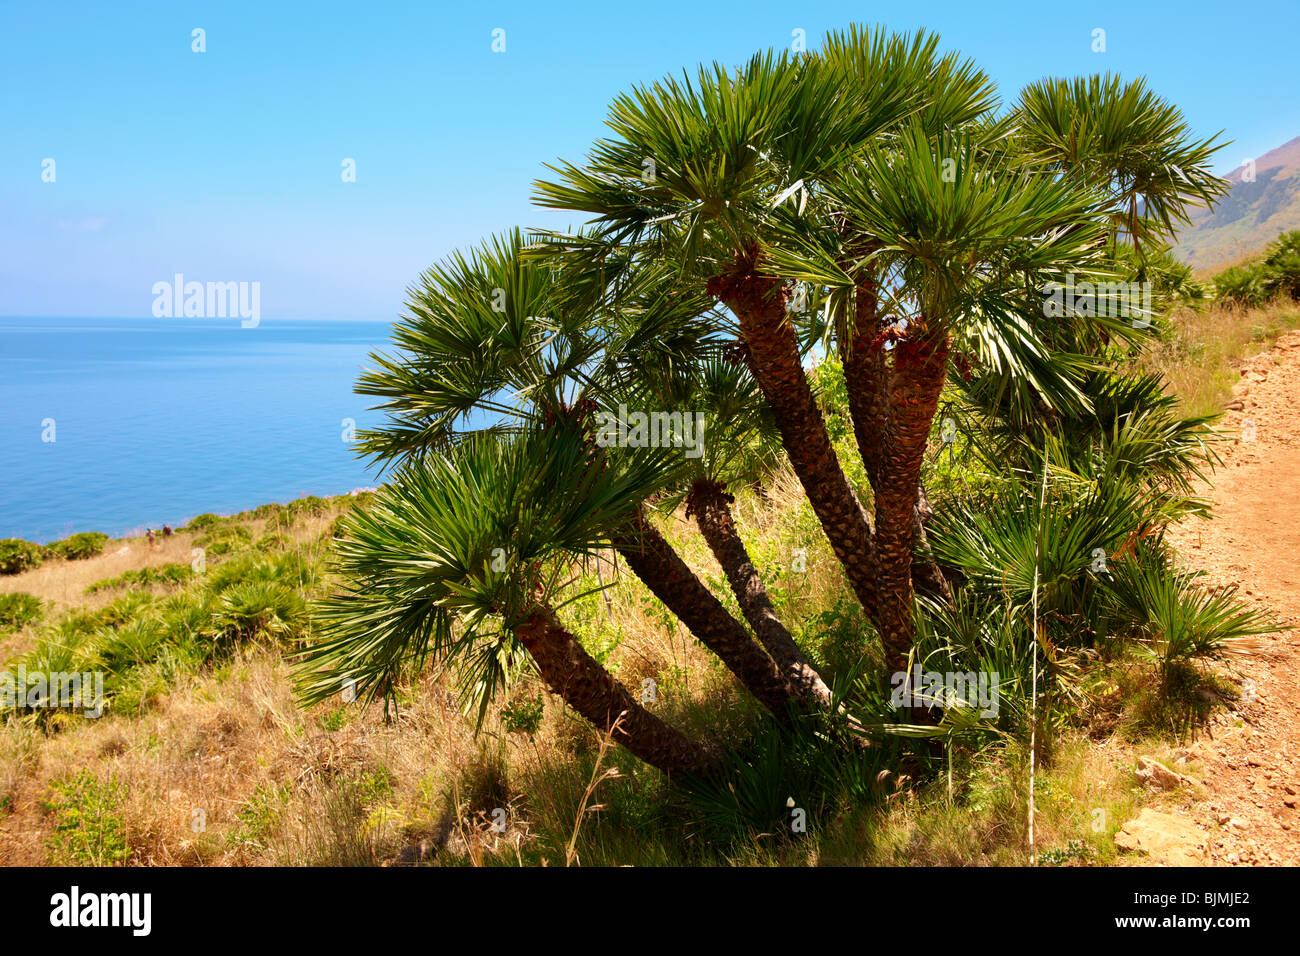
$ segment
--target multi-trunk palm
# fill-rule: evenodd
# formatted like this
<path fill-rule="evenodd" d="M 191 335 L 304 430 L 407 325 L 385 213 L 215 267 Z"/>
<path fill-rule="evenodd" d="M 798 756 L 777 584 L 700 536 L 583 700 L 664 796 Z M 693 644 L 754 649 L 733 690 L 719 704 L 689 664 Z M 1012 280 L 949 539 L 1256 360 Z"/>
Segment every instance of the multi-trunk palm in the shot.
<path fill-rule="evenodd" d="M 591 215 L 586 229 L 526 248 L 519 233 L 427 272 L 394 336 L 402 355 L 380 359 L 358 390 L 382 399 L 391 420 L 363 438 L 369 455 L 403 464 L 374 517 L 355 518 L 343 562 L 361 584 L 335 606 L 333 642 L 317 661 L 359 671 L 381 689 L 410 648 L 473 653 L 500 662 L 526 649 L 553 688 L 604 729 L 625 713 L 642 740 L 621 739 L 666 770 L 698 769 L 706 755 L 687 750 L 563 637 L 546 574 L 598 548 L 612 546 L 658 598 L 772 711 L 826 706 L 830 694 L 779 621 L 730 515 L 728 487 L 747 478 L 720 450 L 770 424 L 857 598 L 881 635 L 889 668 L 905 670 L 913 646 L 915 590 L 947 600 L 949 583 L 926 549 L 921 469 L 942 389 L 955 368 L 983 403 L 1021 420 L 1092 410 L 1088 384 L 1107 349 L 1141 334 L 1136 324 L 1090 310 L 1048 319 L 1043 308 L 1046 284 L 1111 277 L 1118 230 L 1143 241 L 1177 219 L 1189 201 L 1214 197 L 1209 143 L 1189 143 L 1180 115 L 1140 85 L 1107 80 L 1040 84 L 1003 114 L 989 77 L 924 33 L 902 36 L 856 30 L 830 36 L 817 56 L 759 55 L 735 72 L 716 66 L 621 95 L 610 107 L 609 131 L 583 163 L 555 165 L 556 181 L 538 183 L 538 203 Z M 672 449 L 605 448 L 592 441 L 592 417 L 637 404 L 665 411 L 706 411 L 712 420 L 702 460 Z M 854 434 L 871 490 L 870 514 L 846 476 L 805 371 L 809 341 L 818 337 L 842 359 Z M 725 572 L 752 634 L 704 586 L 649 519 L 648 504 L 680 493 Z M 623 498 L 556 503 L 550 487 L 526 482 L 527 497 L 494 498 L 461 475 L 489 484 L 496 455 L 518 463 L 499 467 L 500 481 L 546 471 L 546 441 L 564 434 L 587 450 L 554 479 L 557 489 L 606 480 Z M 506 554 L 522 514 L 552 516 L 502 581 L 476 578 L 482 542 L 441 516 L 482 511 Z M 485 616 L 508 622 L 500 647 L 464 639 Z M 698 404 L 710 381 L 743 398 L 729 416 L 717 394 Z M 579 671 L 604 694 L 568 696 Z M 510 599 L 458 601 L 507 586 Z M 823 307 L 800 312 L 800 288 Z M 586 538 L 564 537 L 572 523 L 589 530 Z"/>

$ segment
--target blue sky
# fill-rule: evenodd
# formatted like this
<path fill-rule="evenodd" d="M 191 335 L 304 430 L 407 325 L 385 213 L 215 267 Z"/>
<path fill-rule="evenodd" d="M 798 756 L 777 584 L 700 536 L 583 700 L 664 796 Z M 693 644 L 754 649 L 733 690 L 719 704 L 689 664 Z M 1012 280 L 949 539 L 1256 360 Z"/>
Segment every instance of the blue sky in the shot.
<path fill-rule="evenodd" d="M 554 157 L 578 159 L 601 130 L 606 103 L 618 90 L 709 59 L 737 63 L 759 48 L 787 46 L 796 27 L 815 45 L 827 29 L 878 21 L 893 29 L 931 28 L 952 48 L 976 59 L 999 83 L 1006 99 L 1040 76 L 1115 71 L 1129 78 L 1145 73 L 1157 91 L 1180 106 L 1200 136 L 1222 130 L 1235 143 L 1221 154 L 1221 173 L 1300 134 L 1300 60 L 1293 47 L 1300 30 L 1300 5 L 1293 1 L 1138 3 L 918 3 L 604 3 L 589 3 L 6 3 L 0 20 L 0 315 L 148 316 L 154 283 L 182 272 L 189 281 L 260 281 L 262 314 L 269 318 L 390 319 L 400 310 L 406 285 L 447 251 L 514 224 L 562 226 L 568 218 L 530 206 L 531 183 Z M 206 53 L 191 52 L 191 30 L 206 30 Z M 1106 53 L 1091 52 L 1093 29 L 1106 29 Z M 492 53 L 492 29 L 505 29 L 506 53 Z M 356 183 L 343 183 L 341 163 L 356 160 Z M 40 181 L 45 158 L 55 159 L 56 182 Z"/>

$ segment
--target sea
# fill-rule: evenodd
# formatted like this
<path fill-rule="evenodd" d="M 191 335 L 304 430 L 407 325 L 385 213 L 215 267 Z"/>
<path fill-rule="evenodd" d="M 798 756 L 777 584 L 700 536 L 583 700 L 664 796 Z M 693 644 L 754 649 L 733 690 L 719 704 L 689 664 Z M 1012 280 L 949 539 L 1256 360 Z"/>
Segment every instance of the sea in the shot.
<path fill-rule="evenodd" d="M 168 525 L 176 528 L 201 512 L 228 514 L 308 495 L 335 495 L 380 484 L 378 469 L 356 457 L 353 432 L 380 423 L 384 417 L 370 408 L 377 400 L 352 392 L 359 373 L 375 349 L 388 351 L 389 323 L 270 320 L 245 328 L 238 319 L 101 319 L 0 317 L 0 538 L 17 537 L 45 544 L 79 531 L 99 531 L 118 537 Z"/>

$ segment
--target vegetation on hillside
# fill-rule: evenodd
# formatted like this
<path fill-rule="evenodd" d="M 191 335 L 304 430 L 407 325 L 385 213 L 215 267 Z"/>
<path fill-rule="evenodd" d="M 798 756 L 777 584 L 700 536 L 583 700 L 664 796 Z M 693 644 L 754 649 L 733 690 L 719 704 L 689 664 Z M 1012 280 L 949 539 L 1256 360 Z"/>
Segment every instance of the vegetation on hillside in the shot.
<path fill-rule="evenodd" d="M 1035 83 L 1004 110 L 991 79 L 924 33 L 896 36 L 851 29 L 809 57 L 758 56 L 736 72 L 718 66 L 621 95 L 610 108 L 611 137 L 537 187 L 540 202 L 593 217 L 574 235 L 507 233 L 433 267 L 417 281 L 389 355 L 378 355 L 357 388 L 380 401 L 390 420 L 362 437 L 365 454 L 392 467 L 378 492 L 195 518 L 145 566 L 93 579 L 75 606 L 15 619 L 29 671 L 103 671 L 108 716 L 15 707 L 0 738 L 0 816 L 22 814 L 13 859 L 85 862 L 442 863 L 1107 863 L 1116 857 L 1111 837 L 1133 808 L 1132 746 L 1159 753 L 1234 693 L 1226 661 L 1270 622 L 1178 566 L 1165 529 L 1206 515 L 1196 487 L 1215 465 L 1214 396 L 1240 326 L 1205 321 L 1216 314 L 1290 322 L 1281 300 L 1266 312 L 1236 312 L 1170 257 L 1165 241 L 1191 199 L 1212 200 L 1220 188 L 1206 170 L 1215 144 L 1191 141 L 1179 111 L 1138 82 L 1103 77 Z M 1039 847 L 1024 841 L 1032 733 Z M 939 675 L 900 700 L 900 676 Z M 1065 287 L 1074 301 L 1053 311 L 1050 290 Z M 1127 310 L 1134 287 L 1152 296 Z"/>

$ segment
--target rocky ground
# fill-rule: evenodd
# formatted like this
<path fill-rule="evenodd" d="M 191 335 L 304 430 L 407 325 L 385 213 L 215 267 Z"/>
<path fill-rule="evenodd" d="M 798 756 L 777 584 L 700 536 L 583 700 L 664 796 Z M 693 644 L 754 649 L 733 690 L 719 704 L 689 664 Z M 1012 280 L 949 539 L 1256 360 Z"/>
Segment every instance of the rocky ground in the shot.
<path fill-rule="evenodd" d="M 1242 697 L 1201 729 L 1171 763 L 1138 772 L 1158 794 L 1140 816 L 1126 825 L 1118 840 L 1155 863 L 1214 865 L 1300 865 L 1300 692 L 1300 640 L 1295 629 L 1300 620 L 1300 362 L 1300 333 L 1291 333 L 1244 366 L 1222 426 L 1241 436 L 1221 449 L 1223 461 L 1205 492 L 1213 501 L 1215 521 L 1190 521 L 1170 535 L 1185 565 L 1204 570 L 1211 585 L 1238 586 L 1240 595 L 1273 613 L 1282 629 L 1261 639 L 1252 652 L 1230 659 L 1229 672 L 1241 685 Z"/>

